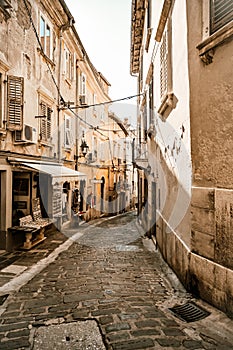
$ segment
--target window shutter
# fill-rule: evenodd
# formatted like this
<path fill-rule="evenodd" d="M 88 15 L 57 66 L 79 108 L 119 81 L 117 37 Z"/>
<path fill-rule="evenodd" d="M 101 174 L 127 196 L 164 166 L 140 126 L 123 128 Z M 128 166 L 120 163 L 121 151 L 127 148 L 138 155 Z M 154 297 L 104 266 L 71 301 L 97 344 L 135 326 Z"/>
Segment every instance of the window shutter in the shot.
<path fill-rule="evenodd" d="M 233 19 L 233 1 L 231 0 L 210 0 L 210 34 L 212 34 L 229 22 Z"/>
<path fill-rule="evenodd" d="M 160 49 L 160 93 L 161 99 L 167 93 L 168 87 L 168 37 L 167 28 L 164 32 Z"/>
<path fill-rule="evenodd" d="M 86 95 L 86 78 L 85 74 L 81 73 L 80 80 L 80 95 L 86 96 L 84 95 Z"/>
<path fill-rule="evenodd" d="M 47 140 L 51 138 L 51 119 L 52 109 L 49 107 L 47 107 Z"/>
<path fill-rule="evenodd" d="M 23 126 L 23 104 L 24 80 L 22 77 L 8 76 L 8 123 L 7 125 L 8 129 L 13 130 L 22 130 Z"/>
<path fill-rule="evenodd" d="M 42 103 L 41 104 L 41 115 L 45 116 L 44 118 L 41 118 L 41 130 L 40 128 L 41 138 L 42 140 L 46 140 L 46 111 L 47 107 L 46 109 L 46 104 Z"/>
<path fill-rule="evenodd" d="M 71 147 L 72 142 L 71 133 L 71 118 L 67 116 L 65 118 L 65 147 Z"/>

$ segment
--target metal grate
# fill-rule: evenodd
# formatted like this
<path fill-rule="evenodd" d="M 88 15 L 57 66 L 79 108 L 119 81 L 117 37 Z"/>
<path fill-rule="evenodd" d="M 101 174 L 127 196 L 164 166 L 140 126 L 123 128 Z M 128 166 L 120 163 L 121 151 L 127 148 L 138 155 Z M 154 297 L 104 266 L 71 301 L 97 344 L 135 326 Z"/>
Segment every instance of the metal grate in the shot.
<path fill-rule="evenodd" d="M 183 305 L 178 305 L 168 309 L 177 317 L 183 321 L 190 322 L 194 322 L 202 319 L 210 315 L 210 312 L 207 311 L 202 308 L 191 302 L 189 302 Z"/>

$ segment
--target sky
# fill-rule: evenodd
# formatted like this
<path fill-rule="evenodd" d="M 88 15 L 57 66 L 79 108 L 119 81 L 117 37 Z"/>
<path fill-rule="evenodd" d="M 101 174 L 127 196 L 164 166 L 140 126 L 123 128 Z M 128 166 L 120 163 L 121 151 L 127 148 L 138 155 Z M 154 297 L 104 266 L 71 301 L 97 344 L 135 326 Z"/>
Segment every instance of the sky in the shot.
<path fill-rule="evenodd" d="M 120 99 L 137 94 L 137 78 L 130 76 L 130 42 L 131 20 L 131 0 L 65 0 L 67 5 L 75 20 L 75 27 L 86 51 L 91 61 L 97 70 L 101 72 L 111 85 L 109 91 L 109 95 L 112 100 Z M 135 113 L 136 97 L 134 99 L 112 105 L 111 109 L 121 118 L 128 117 L 130 120 L 135 117 L 131 115 Z"/>

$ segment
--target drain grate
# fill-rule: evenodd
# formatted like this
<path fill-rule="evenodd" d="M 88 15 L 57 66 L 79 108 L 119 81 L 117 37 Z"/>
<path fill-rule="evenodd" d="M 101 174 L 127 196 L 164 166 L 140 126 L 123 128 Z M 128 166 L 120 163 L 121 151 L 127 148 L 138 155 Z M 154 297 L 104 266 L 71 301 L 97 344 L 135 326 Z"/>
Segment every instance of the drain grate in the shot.
<path fill-rule="evenodd" d="M 192 322 L 200 320 L 210 315 L 210 312 L 209 312 L 198 306 L 195 303 L 189 302 L 183 305 L 178 305 L 168 309 L 175 315 L 175 316 L 184 321 L 188 322 Z"/>

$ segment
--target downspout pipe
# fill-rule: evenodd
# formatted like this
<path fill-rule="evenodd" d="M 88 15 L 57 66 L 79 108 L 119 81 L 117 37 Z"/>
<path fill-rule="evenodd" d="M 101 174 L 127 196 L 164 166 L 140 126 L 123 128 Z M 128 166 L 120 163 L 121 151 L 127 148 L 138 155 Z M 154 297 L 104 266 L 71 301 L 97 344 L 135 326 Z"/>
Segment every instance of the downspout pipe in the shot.
<path fill-rule="evenodd" d="M 64 31 L 68 30 L 73 24 L 74 23 L 74 19 L 73 18 L 69 18 L 68 22 L 62 25 L 59 30 L 59 47 L 58 68 L 58 78 L 57 83 L 58 87 L 57 100 L 57 121 L 58 135 L 57 148 L 58 146 L 57 153 L 58 161 L 60 164 L 61 160 L 61 131 L 60 129 L 61 125 L 60 120 L 60 116 L 61 104 L 64 103 L 61 92 L 61 74 L 62 54 L 62 40 Z M 62 226 L 62 216 L 58 218 L 57 226 L 58 224 L 58 229 L 61 230 Z"/>
<path fill-rule="evenodd" d="M 64 31 L 68 30 L 69 28 L 73 26 L 74 22 L 74 18 L 72 16 L 66 23 L 60 26 L 59 33 L 59 48 L 58 67 L 58 81 L 57 85 L 58 85 L 57 105 L 57 117 L 58 137 L 58 141 L 57 145 L 58 149 L 57 151 L 58 155 L 58 161 L 60 164 L 61 160 L 61 144 L 60 117 L 60 107 L 61 103 L 64 103 L 64 101 L 61 101 L 61 73 L 62 53 L 62 40 Z"/>

